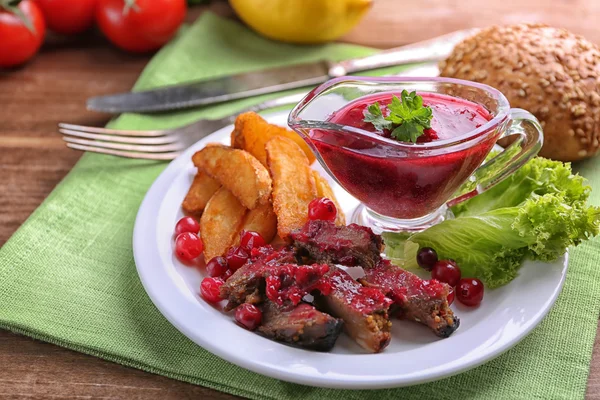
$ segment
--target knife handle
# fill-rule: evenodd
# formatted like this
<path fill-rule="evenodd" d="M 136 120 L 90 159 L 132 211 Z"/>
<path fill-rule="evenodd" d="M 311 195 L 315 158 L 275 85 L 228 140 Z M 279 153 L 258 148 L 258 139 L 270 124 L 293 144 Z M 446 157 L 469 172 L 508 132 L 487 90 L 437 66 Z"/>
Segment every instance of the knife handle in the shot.
<path fill-rule="evenodd" d="M 480 29 L 465 29 L 427 40 L 400 47 L 382 51 L 374 55 L 330 64 L 329 75 L 332 77 L 337 77 L 358 72 L 398 65 L 432 61 L 439 61 L 448 57 L 456 45 L 466 38 L 478 32 Z"/>

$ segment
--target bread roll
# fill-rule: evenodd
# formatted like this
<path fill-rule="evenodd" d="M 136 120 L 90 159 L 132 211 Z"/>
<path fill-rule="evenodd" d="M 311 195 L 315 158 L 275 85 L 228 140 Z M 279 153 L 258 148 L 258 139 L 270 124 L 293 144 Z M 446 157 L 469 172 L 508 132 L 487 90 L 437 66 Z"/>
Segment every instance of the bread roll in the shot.
<path fill-rule="evenodd" d="M 523 108 L 533 113 L 540 121 L 544 129 L 545 143 L 539 155 L 561 161 L 573 161 L 593 156 L 599 151 L 600 123 L 600 47 L 566 30 L 549 27 L 541 24 L 520 24 L 509 26 L 496 26 L 486 29 L 458 44 L 448 59 L 440 64 L 440 75 L 484 83 L 500 90 L 508 99 L 512 107 Z"/>

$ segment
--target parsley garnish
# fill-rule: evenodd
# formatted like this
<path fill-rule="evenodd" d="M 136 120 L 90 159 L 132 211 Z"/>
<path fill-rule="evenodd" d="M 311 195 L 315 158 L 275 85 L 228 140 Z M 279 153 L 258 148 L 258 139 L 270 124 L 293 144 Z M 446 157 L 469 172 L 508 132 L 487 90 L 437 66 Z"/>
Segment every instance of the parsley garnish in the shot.
<path fill-rule="evenodd" d="M 404 89 L 401 94 L 401 101 L 397 96 L 392 96 L 392 101 L 388 106 L 390 113 L 388 116 L 384 116 L 378 102 L 371 104 L 364 112 L 364 122 L 372 123 L 377 131 L 391 130 L 391 135 L 395 140 L 415 143 L 420 136 L 424 134 L 424 129 L 429 129 L 432 117 L 432 112 L 431 108 L 427 106 L 423 106 L 423 99 L 414 92 L 409 93 Z"/>

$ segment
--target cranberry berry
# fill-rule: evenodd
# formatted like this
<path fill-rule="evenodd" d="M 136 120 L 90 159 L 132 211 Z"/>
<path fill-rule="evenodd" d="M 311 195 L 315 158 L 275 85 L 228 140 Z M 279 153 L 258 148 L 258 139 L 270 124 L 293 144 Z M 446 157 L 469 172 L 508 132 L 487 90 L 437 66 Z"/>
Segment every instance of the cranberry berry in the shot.
<path fill-rule="evenodd" d="M 262 247 L 266 245 L 264 238 L 257 232 L 253 231 L 242 231 L 240 238 L 240 245 L 246 252 L 250 253 L 252 249 Z"/>
<path fill-rule="evenodd" d="M 249 257 L 248 253 L 240 246 L 235 247 L 231 247 L 226 256 L 226 259 L 230 269 L 234 272 L 240 268 L 248 261 Z"/>
<path fill-rule="evenodd" d="M 252 331 L 256 329 L 261 323 L 262 319 L 262 312 L 254 305 L 247 303 L 245 303 L 237 307 L 235 314 L 235 318 L 238 323 L 247 329 Z"/>
<path fill-rule="evenodd" d="M 481 302 L 483 298 L 484 292 L 484 288 L 483 284 L 479 279 L 473 278 L 465 278 L 460 280 L 456 288 L 456 296 L 458 300 L 463 304 L 469 306 L 478 306 Z"/>
<path fill-rule="evenodd" d="M 334 202 L 327 198 L 318 198 L 313 200 L 309 203 L 308 210 L 308 218 L 311 220 L 317 220 L 334 221 L 337 215 L 337 209 Z"/>
<path fill-rule="evenodd" d="M 432 278 L 442 282 L 446 283 L 452 287 L 456 286 L 461 278 L 461 273 L 460 269 L 454 260 L 441 260 L 436 262 L 433 269 L 431 273 Z"/>
<path fill-rule="evenodd" d="M 198 257 L 202 253 L 203 249 L 203 244 L 199 236 L 193 233 L 189 232 L 183 232 L 176 237 L 175 244 L 175 250 L 177 255 L 181 260 L 186 261 L 190 261 Z"/>
<path fill-rule="evenodd" d="M 220 256 L 216 256 L 209 261 L 206 266 L 207 274 L 211 277 L 222 277 L 228 269 L 227 261 L 224 257 Z"/>
<path fill-rule="evenodd" d="M 219 278 L 209 277 L 205 277 L 201 283 L 200 292 L 203 299 L 210 303 L 217 303 L 222 300 L 220 293 L 220 289 L 223 284 L 223 280 Z"/>
<path fill-rule="evenodd" d="M 423 247 L 418 251 L 417 256 L 417 264 L 426 270 L 431 271 L 434 267 L 438 260 L 438 256 L 435 250 L 429 247 Z"/>
<path fill-rule="evenodd" d="M 175 235 L 177 236 L 185 232 L 189 232 L 194 234 L 198 234 L 200 229 L 199 223 L 193 218 L 188 216 L 189 217 L 184 217 L 180 219 L 177 223 L 175 227 Z"/>

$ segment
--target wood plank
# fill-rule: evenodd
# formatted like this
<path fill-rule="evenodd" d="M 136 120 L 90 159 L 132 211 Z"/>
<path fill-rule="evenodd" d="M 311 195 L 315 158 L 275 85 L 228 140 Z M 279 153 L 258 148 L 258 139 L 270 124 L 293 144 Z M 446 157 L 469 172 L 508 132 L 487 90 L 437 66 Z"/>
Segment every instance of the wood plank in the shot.
<path fill-rule="evenodd" d="M 221 400 L 232 400 L 238 398 L 233 396 L 199 386 L 189 384 L 126 367 L 27 338 L 0 331 L 0 398 L 27 399 L 70 399 L 82 397 L 93 398 L 154 399 L 170 400 L 199 398 Z"/>
<path fill-rule="evenodd" d="M 600 31 L 597 24 L 597 18 L 600 13 L 600 2 L 595 0 L 558 0 L 550 2 L 546 0 L 489 0 L 484 3 L 478 0 L 425 0 L 417 1 L 375 0 L 373 8 L 354 30 L 343 39 L 353 43 L 359 43 L 376 47 L 393 47 L 412 42 L 423 40 L 456 30 L 475 27 L 484 27 L 496 24 L 511 24 L 524 22 L 545 23 L 553 26 L 566 28 L 596 43 L 600 43 Z"/>

